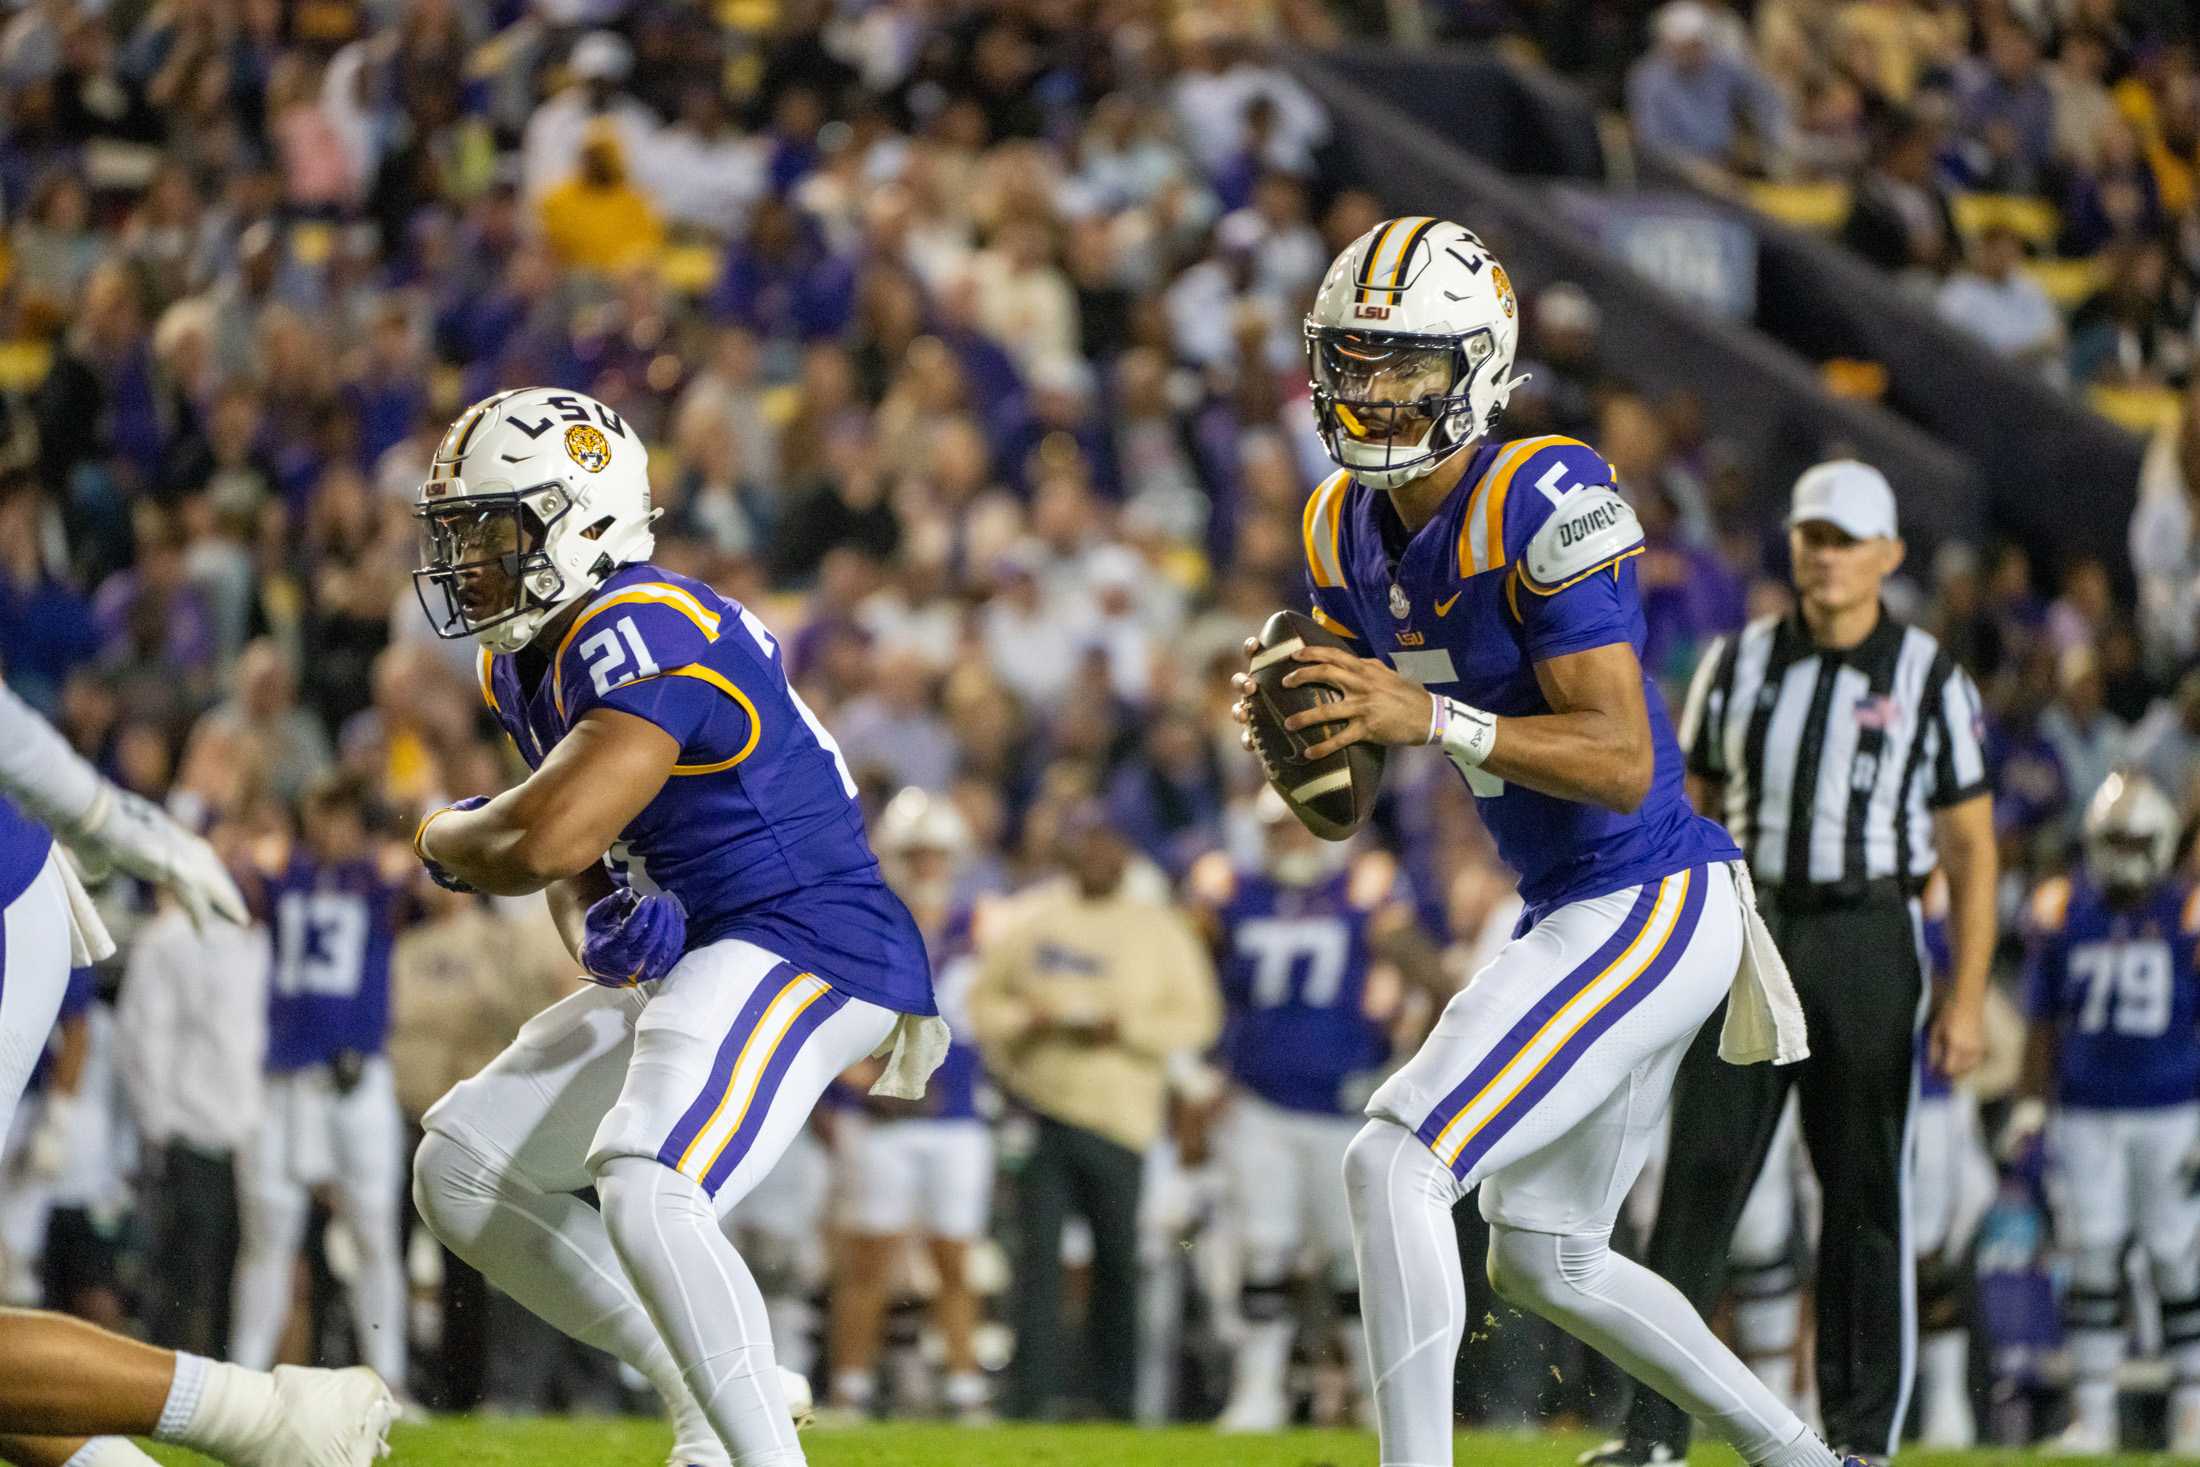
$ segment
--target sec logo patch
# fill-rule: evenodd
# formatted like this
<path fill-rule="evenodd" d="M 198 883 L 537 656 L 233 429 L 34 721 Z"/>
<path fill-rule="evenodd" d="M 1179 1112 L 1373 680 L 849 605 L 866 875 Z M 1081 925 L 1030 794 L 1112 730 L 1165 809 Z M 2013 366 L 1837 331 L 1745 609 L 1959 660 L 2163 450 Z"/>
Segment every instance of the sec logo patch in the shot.
<path fill-rule="evenodd" d="M 602 431 L 592 425 L 578 425 L 568 429 L 565 436 L 565 447 L 570 457 L 579 465 L 592 473 L 601 472 L 609 463 L 611 456 L 610 446 Z"/>

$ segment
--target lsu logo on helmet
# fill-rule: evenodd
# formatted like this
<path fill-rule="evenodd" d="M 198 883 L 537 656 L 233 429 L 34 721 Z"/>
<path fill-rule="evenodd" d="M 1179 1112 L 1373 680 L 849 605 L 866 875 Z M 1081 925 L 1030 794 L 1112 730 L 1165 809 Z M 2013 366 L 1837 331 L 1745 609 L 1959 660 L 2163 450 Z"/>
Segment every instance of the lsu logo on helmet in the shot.
<path fill-rule="evenodd" d="M 611 449 L 603 431 L 591 425 L 577 425 L 568 429 L 565 436 L 565 446 L 570 457 L 583 468 L 592 473 L 599 473 L 611 462 Z"/>
<path fill-rule="evenodd" d="M 1493 258 L 1489 261 L 1491 269 L 1491 278 L 1501 307 L 1508 319 L 1516 314 L 1516 297 L 1507 272 Z"/>

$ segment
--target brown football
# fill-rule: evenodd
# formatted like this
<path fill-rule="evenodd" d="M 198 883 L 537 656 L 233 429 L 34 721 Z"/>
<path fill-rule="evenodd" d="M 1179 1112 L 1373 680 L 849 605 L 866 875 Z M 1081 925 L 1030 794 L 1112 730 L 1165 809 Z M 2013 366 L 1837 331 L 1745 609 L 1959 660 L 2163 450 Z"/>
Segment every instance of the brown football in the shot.
<path fill-rule="evenodd" d="M 1358 656 L 1352 644 L 1299 611 L 1285 610 L 1273 614 L 1262 627 L 1250 671 L 1254 686 L 1249 721 L 1253 744 L 1270 782 L 1303 824 L 1317 836 L 1338 842 L 1349 837 L 1366 821 L 1374 806 L 1384 761 L 1383 746 L 1362 741 L 1317 760 L 1306 759 L 1305 751 L 1335 731 L 1335 725 L 1317 724 L 1293 731 L 1284 727 L 1285 718 L 1342 697 L 1335 687 L 1311 680 L 1287 688 L 1281 679 L 1297 665 L 1293 655 L 1302 645 L 1330 646 Z"/>

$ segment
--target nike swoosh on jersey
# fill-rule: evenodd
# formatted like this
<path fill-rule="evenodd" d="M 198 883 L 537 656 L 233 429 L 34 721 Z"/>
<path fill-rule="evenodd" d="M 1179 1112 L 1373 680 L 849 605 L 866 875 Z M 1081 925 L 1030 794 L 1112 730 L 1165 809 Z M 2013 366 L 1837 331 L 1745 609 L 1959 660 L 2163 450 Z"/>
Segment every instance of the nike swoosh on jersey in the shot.
<path fill-rule="evenodd" d="M 1464 592 L 1456 591 L 1451 597 L 1444 600 L 1438 601 L 1434 604 L 1435 613 L 1439 617 L 1444 617 Z"/>

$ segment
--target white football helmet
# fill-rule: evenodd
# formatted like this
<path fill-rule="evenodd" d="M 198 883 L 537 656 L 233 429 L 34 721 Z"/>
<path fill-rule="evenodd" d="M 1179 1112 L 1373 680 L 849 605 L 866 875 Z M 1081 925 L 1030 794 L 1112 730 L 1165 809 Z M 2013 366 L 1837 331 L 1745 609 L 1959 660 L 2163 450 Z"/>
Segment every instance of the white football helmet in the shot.
<path fill-rule="evenodd" d="M 2177 811 L 2165 794 L 2143 774 L 2126 771 L 2110 774 L 2088 804 L 2083 830 L 2087 863 L 2095 878 L 2110 888 L 2137 892 L 2151 887 L 2167 874 L 2175 859 L 2182 824 Z"/>
<path fill-rule="evenodd" d="M 1424 217 L 1390 219 L 1360 237 L 1335 258 L 1324 277 L 1304 327 L 1318 430 L 1332 459 L 1369 486 L 1388 491 L 1425 475 L 1492 428 L 1515 387 L 1527 379 L 1512 374 L 1519 329 L 1517 296 L 1503 267 L 1474 233 L 1455 223 Z"/>
<path fill-rule="evenodd" d="M 549 619 L 625 565 L 650 558 L 655 545 L 645 446 L 614 410 L 586 395 L 549 388 L 523 388 L 495 394 L 465 411 L 444 434 L 414 508 L 424 530 L 424 563 L 413 576 L 421 602 L 439 637 L 477 637 L 490 651 L 505 655 L 522 649 Z M 441 593 L 441 611 L 430 598 L 430 587 Z"/>

